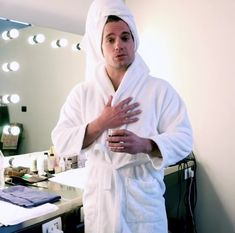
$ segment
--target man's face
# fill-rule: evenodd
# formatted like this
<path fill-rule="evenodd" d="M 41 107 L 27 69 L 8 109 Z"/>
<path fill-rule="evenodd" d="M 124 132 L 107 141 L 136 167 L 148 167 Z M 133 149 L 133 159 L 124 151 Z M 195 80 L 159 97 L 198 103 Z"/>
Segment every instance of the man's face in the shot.
<path fill-rule="evenodd" d="M 106 68 L 109 70 L 124 70 L 124 72 L 133 61 L 135 52 L 134 51 L 134 43 L 131 32 L 128 25 L 123 21 L 121 19 L 120 21 L 114 22 L 108 22 L 104 27 L 102 38 L 102 50 L 103 54 L 106 64 Z"/>

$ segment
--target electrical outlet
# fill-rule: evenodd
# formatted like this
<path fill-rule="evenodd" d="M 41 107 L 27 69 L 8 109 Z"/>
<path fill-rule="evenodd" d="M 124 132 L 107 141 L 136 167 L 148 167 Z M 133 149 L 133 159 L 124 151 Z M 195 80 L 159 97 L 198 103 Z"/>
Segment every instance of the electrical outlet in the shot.
<path fill-rule="evenodd" d="M 62 230 L 62 224 L 61 217 L 59 217 L 57 218 L 52 220 L 42 225 L 42 233 L 46 233 L 61 232 L 63 232 L 59 230 Z"/>

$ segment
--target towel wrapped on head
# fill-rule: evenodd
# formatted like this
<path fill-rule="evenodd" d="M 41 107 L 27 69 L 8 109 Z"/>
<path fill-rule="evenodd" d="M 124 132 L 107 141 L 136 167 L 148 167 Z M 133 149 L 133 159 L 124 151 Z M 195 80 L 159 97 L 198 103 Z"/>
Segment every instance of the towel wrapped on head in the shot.
<path fill-rule="evenodd" d="M 104 63 L 104 60 L 101 49 L 102 35 L 104 26 L 109 15 L 114 15 L 119 17 L 128 24 L 129 27 L 134 38 L 135 51 L 137 51 L 139 44 L 139 39 L 136 26 L 133 15 L 127 7 L 122 0 L 100 0 L 98 1 L 94 1 L 90 7 L 87 17 L 86 24 L 86 31 L 84 36 L 81 42 L 81 49 L 86 52 L 86 79 L 90 79 L 95 75 L 95 71 L 97 67 L 100 63 Z"/>

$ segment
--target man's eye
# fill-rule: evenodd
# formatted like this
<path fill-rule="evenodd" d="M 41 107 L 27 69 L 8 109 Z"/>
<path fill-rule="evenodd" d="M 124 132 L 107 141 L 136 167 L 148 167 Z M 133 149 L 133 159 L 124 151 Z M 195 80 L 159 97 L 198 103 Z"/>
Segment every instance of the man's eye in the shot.
<path fill-rule="evenodd" d="M 113 38 L 109 38 L 108 37 L 107 42 L 112 43 L 114 42 L 114 39 Z"/>
<path fill-rule="evenodd" d="M 122 40 L 126 42 L 127 41 L 131 38 L 128 36 L 124 36 L 123 35 Z"/>

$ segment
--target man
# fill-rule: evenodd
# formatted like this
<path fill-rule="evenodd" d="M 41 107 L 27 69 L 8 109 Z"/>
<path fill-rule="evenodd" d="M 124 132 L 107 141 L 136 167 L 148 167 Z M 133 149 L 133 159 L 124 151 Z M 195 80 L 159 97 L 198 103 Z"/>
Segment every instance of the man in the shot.
<path fill-rule="evenodd" d="M 55 146 L 60 155 L 86 153 L 87 157 L 88 180 L 85 188 L 83 201 L 85 217 L 85 229 L 87 233 L 167 233 L 167 221 L 163 196 L 165 189 L 163 180 L 165 167 L 175 163 L 187 156 L 192 151 L 192 133 L 184 104 L 176 92 L 167 82 L 150 76 L 148 68 L 136 51 L 138 47 L 138 36 L 132 15 L 121 0 L 95 0 L 89 9 L 83 46 L 87 54 L 87 73 L 89 80 L 76 86 L 71 92 L 62 109 L 59 121 L 52 134 L 52 138 Z"/>

